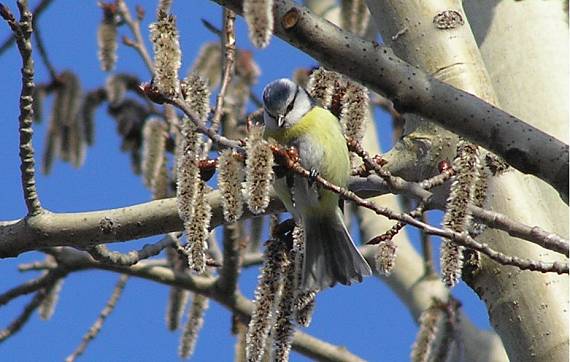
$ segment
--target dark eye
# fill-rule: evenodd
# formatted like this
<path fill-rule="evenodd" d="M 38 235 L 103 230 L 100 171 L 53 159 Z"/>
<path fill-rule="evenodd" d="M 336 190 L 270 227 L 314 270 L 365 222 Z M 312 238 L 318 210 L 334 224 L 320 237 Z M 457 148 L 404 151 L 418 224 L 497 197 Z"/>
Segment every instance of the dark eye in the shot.
<path fill-rule="evenodd" d="M 285 114 L 287 114 L 293 109 L 295 100 L 294 98 L 288 105 L 286 109 Z"/>
<path fill-rule="evenodd" d="M 296 98 L 299 92 L 299 88 L 297 85 L 295 94 L 292 100 L 287 106 L 285 113 L 285 115 L 289 113 L 293 108 L 296 100 Z"/>

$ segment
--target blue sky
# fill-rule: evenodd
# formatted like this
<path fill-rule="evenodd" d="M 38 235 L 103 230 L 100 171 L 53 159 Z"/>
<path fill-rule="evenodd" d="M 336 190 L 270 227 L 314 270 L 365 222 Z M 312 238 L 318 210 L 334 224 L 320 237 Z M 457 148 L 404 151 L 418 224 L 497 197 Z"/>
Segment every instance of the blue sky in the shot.
<path fill-rule="evenodd" d="M 326 341 L 343 346 L 369 361 L 406 361 L 416 333 L 416 326 L 406 309 L 386 286 L 373 277 L 351 288 L 336 287 L 319 295 L 312 324 L 306 331 Z M 37 175 L 38 191 L 44 207 L 55 212 L 87 211 L 131 205 L 149 200 L 150 196 L 140 178 L 131 173 L 129 156 L 119 151 L 120 139 L 115 130 L 115 122 L 101 109 L 96 116 L 96 143 L 88 150 L 85 165 L 77 170 L 57 160 L 50 176 Z M 118 275 L 100 271 L 87 271 L 73 274 L 66 279 L 55 315 L 48 321 L 43 321 L 35 314 L 21 332 L 0 345 L 0 355 L 4 361 L 60 361 L 73 351 L 108 299 Z M 177 361 L 178 332 L 173 333 L 166 330 L 164 320 L 168 288 L 152 282 L 131 278 L 115 311 L 108 319 L 100 335 L 91 344 L 83 357 L 83 361 Z M 55 0 L 39 21 L 51 60 L 58 71 L 69 69 L 80 75 L 83 88 L 87 90 L 103 85 L 106 75 L 99 68 L 96 44 L 96 30 L 102 14 L 95 1 Z M 20 59 L 14 46 L 0 57 L 0 97 L 3 107 L 0 117 L 0 163 L 3 169 L 0 179 L 0 220 L 16 219 L 25 215 L 25 207 L 21 193 L 19 169 L 17 124 L 20 81 Z M 264 84 L 276 78 L 289 77 L 295 68 L 315 66 L 315 61 L 275 37 L 267 50 L 255 50 L 247 39 L 245 24 L 238 19 L 238 47 L 253 50 L 255 59 L 263 71 L 254 91 L 259 95 Z M 174 10 L 177 16 L 183 53 L 183 71 L 191 64 L 201 43 L 217 39 L 201 25 L 200 19 L 204 18 L 215 24 L 220 24 L 221 11 L 218 5 L 205 0 L 195 0 L 190 2 L 175 1 Z M 234 353 L 234 339 L 230 331 L 231 314 L 212 301 L 205 318 L 205 322 L 193 359 L 197 361 L 231 361 Z M 35 276 L 33 272 L 19 273 L 16 265 L 43 258 L 38 253 L 27 253 L 16 259 L 0 259 L 0 292 Z M 487 315 L 482 303 L 468 287 L 460 285 L 454 292 L 475 324 L 488 329 Z M 142 79 L 148 79 L 148 73 L 133 49 L 120 45 L 117 71 L 136 74 Z M 0 309 L 0 326 L 5 327 L 30 298 L 21 297 Z M 242 273 L 240 285 L 246 296 L 252 296 L 258 272 L 256 267 Z M 46 120 L 35 127 L 34 144 L 37 155 L 41 155 L 47 124 Z M 390 142 L 389 120 L 384 114 L 377 117 L 384 145 Z M 159 240 L 157 237 L 111 246 L 116 250 L 126 251 L 139 247 L 145 242 Z M 50 79 L 36 52 L 36 83 Z M 145 31 L 154 11 L 155 1 L 137 1 L 147 9 L 147 18 L 143 27 Z M 3 22 L 0 26 L 0 41 L 10 33 Z M 291 361 L 306 361 L 305 357 L 293 353 Z M 6 1 L 6 5 L 16 11 L 15 1 Z"/>

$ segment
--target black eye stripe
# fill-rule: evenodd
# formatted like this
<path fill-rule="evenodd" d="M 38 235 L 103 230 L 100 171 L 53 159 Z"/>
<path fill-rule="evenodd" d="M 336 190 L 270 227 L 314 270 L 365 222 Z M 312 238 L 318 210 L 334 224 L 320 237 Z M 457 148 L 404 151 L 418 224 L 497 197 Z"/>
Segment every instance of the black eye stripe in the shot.
<path fill-rule="evenodd" d="M 275 117 L 265 106 L 264 108 L 265 112 L 272 118 L 275 119 L 278 117 Z"/>
<path fill-rule="evenodd" d="M 299 85 L 298 87 L 297 85 L 296 90 L 293 100 L 288 104 L 285 114 L 287 114 L 293 109 L 297 96 L 299 93 Z"/>

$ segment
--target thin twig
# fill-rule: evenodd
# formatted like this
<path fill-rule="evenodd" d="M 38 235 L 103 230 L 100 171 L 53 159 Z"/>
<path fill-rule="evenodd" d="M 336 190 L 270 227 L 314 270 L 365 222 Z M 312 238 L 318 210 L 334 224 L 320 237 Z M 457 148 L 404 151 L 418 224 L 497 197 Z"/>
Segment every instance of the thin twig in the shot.
<path fill-rule="evenodd" d="M 51 4 L 53 0 L 41 0 L 39 4 L 33 9 L 33 15 L 32 26 L 35 30 L 37 21 L 38 21 L 40 16 L 47 7 Z M 15 43 L 16 39 L 15 34 L 11 34 L 0 46 L 0 56 Z"/>
<path fill-rule="evenodd" d="M 469 206 L 472 215 L 487 225 L 507 232 L 509 235 L 527 240 L 547 249 L 560 253 L 566 256 L 569 256 L 569 244 L 567 240 L 556 234 L 548 232 L 537 226 L 531 227 L 511 219 L 506 215 L 488 211 L 473 205 Z M 450 178 L 454 172 L 452 168 L 445 168 L 440 174 L 419 183 L 409 182 L 399 177 L 394 176 L 371 158 L 366 150 L 356 141 L 349 139 L 347 141 L 349 149 L 359 155 L 367 167 L 375 171 L 384 181 L 387 185 L 390 191 L 394 193 L 404 193 L 418 198 L 422 201 L 427 202 L 427 206 L 435 206 L 444 210 L 445 205 L 431 205 L 432 197 L 432 193 L 426 190 L 442 184 Z"/>
<path fill-rule="evenodd" d="M 51 284 L 58 279 L 64 277 L 68 272 L 62 268 L 57 268 L 46 273 L 40 277 L 36 279 L 28 281 L 9 290 L 0 295 L 0 306 L 4 305 L 17 297 L 31 293 L 44 288 Z"/>
<path fill-rule="evenodd" d="M 105 245 L 101 244 L 97 245 L 86 250 L 95 260 L 105 263 L 110 263 L 128 266 L 129 265 L 133 265 L 137 263 L 141 260 L 146 259 L 159 254 L 162 250 L 168 246 L 173 245 L 173 238 L 166 236 L 157 242 L 152 244 L 145 244 L 142 249 L 129 252 L 125 254 L 123 253 L 110 251 Z"/>
<path fill-rule="evenodd" d="M 94 261 L 84 253 L 68 248 L 64 248 L 58 252 L 58 260 L 63 261 L 68 268 L 80 270 L 89 269 L 103 269 L 135 276 L 160 283 L 178 287 L 202 294 L 217 301 L 238 315 L 246 325 L 253 310 L 253 303 L 238 292 L 234 298 L 230 299 L 215 287 L 215 280 L 210 277 L 193 276 L 186 273 L 176 272 L 167 267 L 154 266 L 150 267 L 136 265 L 128 267 L 103 264 Z M 328 343 L 304 333 L 297 331 L 294 336 L 293 348 L 304 355 L 317 360 L 332 360 L 340 362 L 360 362 L 364 361 L 346 349 Z"/>
<path fill-rule="evenodd" d="M 222 40 L 223 44 L 224 55 L 222 81 L 221 86 L 216 99 L 216 103 L 212 119 L 211 126 L 212 131 L 216 132 L 219 128 L 223 112 L 224 101 L 228 87 L 231 81 L 234 68 L 236 48 L 235 25 L 236 14 L 232 11 L 224 8 L 223 12 L 224 16 L 224 27 Z M 208 138 L 207 142 L 204 145 L 204 155 L 206 156 L 210 149 L 212 144 L 212 139 Z"/>
<path fill-rule="evenodd" d="M 361 198 L 354 193 L 346 189 L 331 183 L 320 176 L 315 176 L 315 182 L 327 190 L 337 193 L 342 198 L 354 202 L 356 205 L 367 208 L 375 212 L 376 214 L 384 216 L 390 219 L 401 221 L 414 226 L 430 234 L 435 235 L 452 240 L 458 244 L 478 251 L 486 255 L 491 259 L 502 265 L 511 265 L 523 270 L 539 271 L 544 273 L 553 272 L 560 274 L 569 274 L 569 267 L 568 263 L 554 262 L 543 262 L 505 255 L 493 249 L 487 244 L 478 242 L 472 238 L 466 233 L 460 233 L 445 229 L 440 229 L 415 219 L 408 214 L 398 213 L 392 210 L 380 206 Z M 281 165 L 294 172 L 306 178 L 312 177 L 310 172 L 304 168 L 297 162 L 291 159 L 287 151 L 273 146 L 274 153 L 278 154 Z"/>
<path fill-rule="evenodd" d="M 223 70 L 221 87 L 217 97 L 216 104 L 211 127 L 214 131 L 218 130 L 223 112 L 224 99 L 229 85 L 231 81 L 234 68 L 236 47 L 235 26 L 235 20 L 236 16 L 234 12 L 224 8 L 224 21 L 223 44 L 224 53 Z"/>
<path fill-rule="evenodd" d="M 384 241 L 390 241 L 408 224 L 402 221 L 398 221 L 397 223 L 388 230 L 382 234 L 375 237 L 365 244 L 371 245 L 378 244 Z M 417 218 L 423 215 L 425 208 L 425 203 L 420 203 L 416 208 L 408 213 L 411 217 Z M 422 222 L 426 222 L 423 220 L 422 218 Z"/>
<path fill-rule="evenodd" d="M 142 58 L 146 66 L 152 75 L 154 72 L 154 64 L 152 59 L 145 45 L 142 35 L 140 27 L 140 22 L 132 18 L 130 11 L 124 0 L 117 0 L 118 9 L 124 21 L 130 29 L 132 33 L 135 38 L 135 41 L 124 41 L 125 45 L 131 46 L 137 51 Z"/>
<path fill-rule="evenodd" d="M 27 1 L 23 0 L 18 0 L 18 6 L 20 13 L 20 21 L 18 22 L 6 7 L 0 5 L 0 14 L 7 22 L 11 28 L 14 34 L 22 60 L 22 88 L 20 96 L 20 102 L 19 131 L 20 135 L 19 142 L 19 154 L 21 162 L 20 168 L 23 191 L 29 217 L 42 213 L 42 208 L 36 188 L 34 151 L 32 141 L 33 104 L 34 82 L 34 65 L 32 57 L 32 46 L 31 42 L 32 26 L 32 15 L 27 6 Z"/>
<path fill-rule="evenodd" d="M 47 296 L 47 287 L 38 291 L 33 298 L 25 307 L 21 314 L 16 318 L 4 329 L 0 330 L 0 343 L 4 341 L 8 338 L 12 336 L 20 330 L 30 317 L 31 315 L 39 306 Z"/>
<path fill-rule="evenodd" d="M 41 34 L 40 27 L 36 25 L 34 28 L 34 34 L 36 42 L 37 47 L 42 61 L 49 73 L 52 80 L 53 81 L 57 79 L 57 72 L 50 60 L 47 53 L 47 49 L 45 48 L 43 39 Z"/>
<path fill-rule="evenodd" d="M 222 147 L 240 149 L 243 144 L 244 143 L 238 140 L 233 140 L 222 136 L 201 122 L 187 102 L 180 96 L 176 97 L 177 98 L 166 100 L 170 103 L 174 105 L 185 113 L 188 117 L 193 123 L 196 127 L 196 130 L 210 138 L 213 142 Z"/>
<path fill-rule="evenodd" d="M 35 261 L 37 262 L 25 263 L 18 265 L 18 271 L 22 272 L 35 271 L 52 270 L 57 267 L 56 263 L 52 261 Z"/>
<path fill-rule="evenodd" d="M 74 362 L 78 357 L 84 353 L 89 344 L 99 333 L 106 319 L 113 311 L 122 293 L 128 279 L 127 274 L 122 274 L 116 284 L 112 294 L 105 306 L 94 323 L 83 337 L 79 346 L 66 358 L 65 362 Z"/>
<path fill-rule="evenodd" d="M 425 276 L 434 275 L 433 256 L 432 246 L 429 234 L 422 230 L 421 233 L 421 238 L 422 252 L 424 260 L 424 272 Z M 427 223 L 427 216 L 424 212 L 420 217 L 422 222 Z"/>

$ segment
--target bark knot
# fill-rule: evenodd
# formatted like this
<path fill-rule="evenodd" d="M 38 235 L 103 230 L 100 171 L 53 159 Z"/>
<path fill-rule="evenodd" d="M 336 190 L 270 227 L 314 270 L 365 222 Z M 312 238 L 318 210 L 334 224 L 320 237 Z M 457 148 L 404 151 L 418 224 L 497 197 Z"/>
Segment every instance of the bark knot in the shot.
<path fill-rule="evenodd" d="M 99 227 L 102 233 L 104 234 L 108 234 L 113 233 L 114 229 L 119 225 L 114 222 L 112 218 L 108 217 L 105 217 L 101 219 L 99 223 Z"/>
<path fill-rule="evenodd" d="M 300 11 L 295 6 L 288 11 L 286 13 L 282 18 L 281 23 L 284 29 L 286 30 L 290 30 L 296 26 L 300 18 Z"/>
<path fill-rule="evenodd" d="M 440 12 L 433 17 L 433 22 L 438 29 L 452 29 L 464 25 L 464 20 L 462 16 L 458 11 L 454 10 L 446 10 L 441 12 Z"/>

